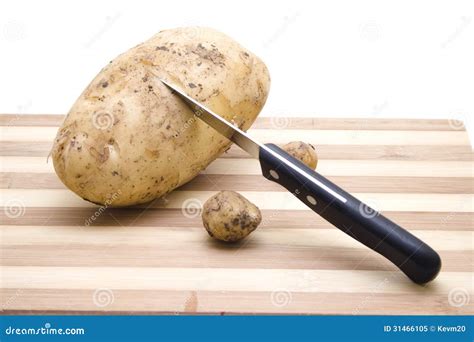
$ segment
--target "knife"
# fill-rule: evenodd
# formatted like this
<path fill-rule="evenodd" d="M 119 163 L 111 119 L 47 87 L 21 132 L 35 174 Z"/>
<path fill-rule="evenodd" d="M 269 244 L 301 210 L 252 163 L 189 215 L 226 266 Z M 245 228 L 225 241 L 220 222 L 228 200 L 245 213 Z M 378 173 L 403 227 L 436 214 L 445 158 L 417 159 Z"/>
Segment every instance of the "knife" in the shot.
<path fill-rule="evenodd" d="M 351 195 L 274 144 L 262 144 L 254 140 L 250 135 L 236 127 L 205 106 L 195 100 L 178 87 L 164 80 L 160 80 L 164 84 L 183 101 L 196 115 L 200 119 L 255 158 L 259 160 L 263 176 L 268 179 L 281 185 L 317 214 L 350 236 L 388 259 L 410 278 L 414 283 L 423 284 L 434 279 L 440 271 L 441 265 L 441 260 L 439 256 L 432 248 L 416 237 L 372 208 Z"/>

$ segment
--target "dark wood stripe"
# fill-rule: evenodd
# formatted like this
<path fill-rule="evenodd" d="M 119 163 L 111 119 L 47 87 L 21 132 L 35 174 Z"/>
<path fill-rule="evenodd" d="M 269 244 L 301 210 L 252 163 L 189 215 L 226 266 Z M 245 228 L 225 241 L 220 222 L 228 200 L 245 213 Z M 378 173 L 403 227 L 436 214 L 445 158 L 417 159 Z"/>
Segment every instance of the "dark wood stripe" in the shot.
<path fill-rule="evenodd" d="M 52 114 L 0 114 L 0 126 L 32 126 L 49 127 L 59 127 L 62 123 L 65 118 L 65 115 L 61 114 L 56 115 Z"/>
<path fill-rule="evenodd" d="M 347 191 L 352 192 L 383 193 L 410 193 L 467 194 L 474 193 L 474 188 L 470 185 L 473 178 L 468 178 L 404 177 L 332 176 L 326 177 Z M 245 191 L 283 191 L 278 184 L 264 180 L 261 175 L 241 175 L 237 177 L 230 175 L 206 175 L 202 174 L 183 186 L 179 190 L 194 191 L 217 191 L 222 190 Z M 65 187 L 55 174 L 51 173 L 0 173 L 0 188 L 17 189 L 65 189 Z"/>
<path fill-rule="evenodd" d="M 1 289 L 0 293 L 11 306 L 4 306 L 4 314 L 64 314 L 68 315 L 83 314 L 174 314 L 178 313 L 191 314 L 264 314 L 345 314 L 349 315 L 378 314 L 428 315 L 439 314 L 466 315 L 474 313 L 474 306 L 472 301 L 461 307 L 449 305 L 447 294 L 432 294 L 428 285 L 426 289 L 419 287 L 411 293 L 400 294 L 371 292 L 339 293 L 314 293 L 292 292 L 288 294 L 288 301 L 286 305 L 277 306 L 272 303 L 272 294 L 268 292 L 232 291 L 174 291 L 152 290 L 112 290 L 114 301 L 109 305 L 100 309 L 93 302 L 94 289 Z M 393 281 L 383 275 L 373 288 L 383 289 L 385 283 Z M 187 305 L 190 298 L 195 298 L 196 305 Z M 347 282 L 350 286 L 350 275 Z"/>
<path fill-rule="evenodd" d="M 53 142 L 44 142 L 22 141 L 4 141 L 0 143 L 0 156 L 13 156 L 36 157 L 47 157 L 52 149 Z"/>
<path fill-rule="evenodd" d="M 252 127 L 262 129 L 300 129 L 323 130 L 407 130 L 440 131 L 466 130 L 457 123 L 459 122 L 450 123 L 450 120 L 440 119 L 403 119 L 355 118 L 317 118 L 295 117 L 258 117 Z M 66 115 L 61 115 L 41 114 L 37 115 L 29 114 L 0 114 L 0 126 L 60 126 Z"/>
<path fill-rule="evenodd" d="M 202 227 L 200 215 L 194 218 L 185 217 L 180 209 L 166 209 L 118 208 L 108 208 L 95 220 L 94 225 L 105 226 L 140 226 L 163 227 L 187 227 L 191 228 Z M 407 229 L 456 231 L 461 230 L 474 231 L 473 221 L 474 215 L 468 212 L 406 212 L 384 211 L 383 214 Z M 52 208 L 28 207 L 20 218 L 9 218 L 3 210 L 0 211 L 0 221 L 2 225 L 21 225 L 38 226 L 46 225 L 53 226 L 83 226 L 87 220 L 96 213 L 97 208 Z M 260 227 L 285 228 L 303 228 L 326 229 L 332 226 L 310 210 L 262 210 L 263 221 Z"/>

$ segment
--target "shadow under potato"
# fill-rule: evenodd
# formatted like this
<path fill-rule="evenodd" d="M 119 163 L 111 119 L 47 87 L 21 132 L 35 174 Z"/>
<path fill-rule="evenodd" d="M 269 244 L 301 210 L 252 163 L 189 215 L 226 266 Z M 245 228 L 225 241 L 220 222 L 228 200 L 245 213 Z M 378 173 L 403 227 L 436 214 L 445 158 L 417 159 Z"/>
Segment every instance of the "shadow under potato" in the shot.
<path fill-rule="evenodd" d="M 221 250 L 228 250 L 249 249 L 253 249 L 258 247 L 258 240 L 254 239 L 249 236 L 241 240 L 233 242 L 229 242 L 221 241 L 211 237 L 203 228 L 203 232 L 206 236 L 203 241 L 210 249 Z"/>

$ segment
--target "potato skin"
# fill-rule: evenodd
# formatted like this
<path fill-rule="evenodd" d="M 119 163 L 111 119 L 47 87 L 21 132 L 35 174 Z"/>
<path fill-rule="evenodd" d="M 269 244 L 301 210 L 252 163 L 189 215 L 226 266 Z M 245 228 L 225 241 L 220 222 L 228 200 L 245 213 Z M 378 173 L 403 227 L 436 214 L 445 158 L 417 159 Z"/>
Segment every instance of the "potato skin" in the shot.
<path fill-rule="evenodd" d="M 204 226 L 210 236 L 221 241 L 234 242 L 241 240 L 247 236 L 258 227 L 262 219 L 260 211 L 254 204 L 238 193 L 233 191 L 221 191 L 207 200 L 203 206 L 202 218 Z"/>
<path fill-rule="evenodd" d="M 316 169 L 318 161 L 318 158 L 315 149 L 312 145 L 305 143 L 301 141 L 295 141 L 284 145 L 281 148 L 289 154 L 302 162 L 307 166 L 312 169 Z"/>
<path fill-rule="evenodd" d="M 241 128 L 247 130 L 255 120 L 267 98 L 270 82 L 268 70 L 260 59 L 224 34 L 208 28 L 191 27 L 161 31 L 150 39 L 119 56 L 108 64 L 93 80 L 74 104 L 58 132 L 52 151 L 52 157 L 56 173 L 67 187 L 83 198 L 94 203 L 103 204 L 113 198 L 112 206 L 123 206 L 147 202 L 163 195 L 189 181 L 231 145 L 229 141 L 195 117 L 182 101 L 157 79 L 163 78 L 179 86 L 190 95 Z"/>

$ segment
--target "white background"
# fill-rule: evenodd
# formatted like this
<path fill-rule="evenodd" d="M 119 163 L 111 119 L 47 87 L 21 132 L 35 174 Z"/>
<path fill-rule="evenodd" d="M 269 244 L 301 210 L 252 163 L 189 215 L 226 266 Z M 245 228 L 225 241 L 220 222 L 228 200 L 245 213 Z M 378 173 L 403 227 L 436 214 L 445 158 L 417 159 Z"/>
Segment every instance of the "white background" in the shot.
<path fill-rule="evenodd" d="M 271 95 L 261 115 L 270 116 L 449 118 L 463 119 L 471 127 L 469 115 L 474 114 L 474 1 L 294 1 L 209 1 L 205 0 L 185 1 L 99 1 L 0 1 L 0 113 L 66 113 L 83 89 L 108 61 L 165 28 L 194 25 L 209 26 L 227 33 L 262 58 L 269 68 L 272 79 Z"/>

